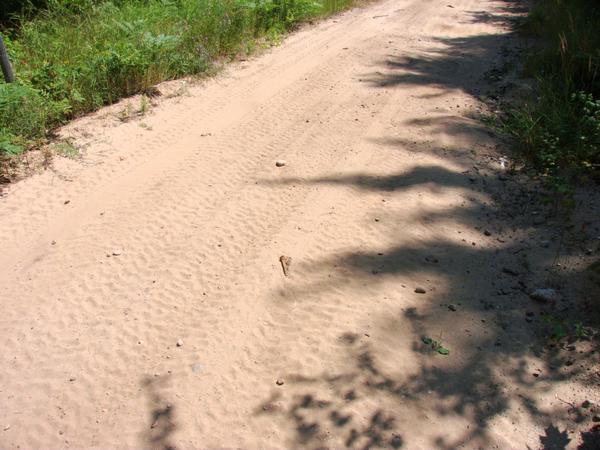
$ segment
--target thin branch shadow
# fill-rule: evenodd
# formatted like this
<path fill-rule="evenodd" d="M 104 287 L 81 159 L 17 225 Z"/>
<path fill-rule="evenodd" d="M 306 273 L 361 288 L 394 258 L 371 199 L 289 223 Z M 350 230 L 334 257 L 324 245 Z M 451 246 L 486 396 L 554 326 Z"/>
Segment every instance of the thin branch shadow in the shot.
<path fill-rule="evenodd" d="M 165 400 L 164 396 L 162 392 L 168 383 L 168 376 L 154 377 L 147 376 L 140 382 L 147 399 L 148 406 L 150 413 L 150 424 L 148 428 L 142 431 L 141 438 L 143 445 L 154 450 L 175 450 L 176 448 L 171 439 L 172 435 L 177 428 L 175 421 L 175 409 L 173 404 Z"/>

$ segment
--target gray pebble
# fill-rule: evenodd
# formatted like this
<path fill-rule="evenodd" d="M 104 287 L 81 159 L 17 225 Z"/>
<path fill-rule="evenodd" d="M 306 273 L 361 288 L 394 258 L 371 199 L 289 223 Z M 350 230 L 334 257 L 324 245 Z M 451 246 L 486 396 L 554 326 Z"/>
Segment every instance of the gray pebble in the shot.
<path fill-rule="evenodd" d="M 558 296 L 557 292 L 553 289 L 549 288 L 538 288 L 529 294 L 531 299 L 543 302 L 552 302 L 557 300 Z"/>

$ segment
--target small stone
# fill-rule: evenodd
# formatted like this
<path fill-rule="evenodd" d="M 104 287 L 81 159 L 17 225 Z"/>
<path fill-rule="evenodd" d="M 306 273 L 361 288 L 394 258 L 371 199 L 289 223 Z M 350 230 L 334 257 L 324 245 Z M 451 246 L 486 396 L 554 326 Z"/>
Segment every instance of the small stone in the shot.
<path fill-rule="evenodd" d="M 449 310 L 454 312 L 455 311 L 457 310 L 455 305 L 451 304 L 449 304 L 448 307 Z"/>
<path fill-rule="evenodd" d="M 276 166 L 278 167 L 282 167 L 286 165 L 287 164 L 285 160 L 277 160 L 275 163 Z"/>
<path fill-rule="evenodd" d="M 3 427 L 4 432 L 5 431 L 8 431 L 10 429 L 10 425 L 7 425 Z"/>
<path fill-rule="evenodd" d="M 539 373 L 533 373 L 532 375 L 537 378 L 538 376 L 539 378 Z"/>
<path fill-rule="evenodd" d="M 557 300 L 558 296 L 557 292 L 553 289 L 549 288 L 538 288 L 531 292 L 529 297 L 536 301 L 545 302 L 552 302 Z"/>
<path fill-rule="evenodd" d="M 285 255 L 281 255 L 279 259 L 283 272 L 286 277 L 289 276 L 290 272 L 290 267 L 292 260 L 292 258 L 288 256 Z"/>
<path fill-rule="evenodd" d="M 70 200 L 65 200 L 67 201 L 64 201 L 65 206 L 66 205 L 70 203 Z"/>
<path fill-rule="evenodd" d="M 519 274 L 518 272 L 510 268 L 504 267 L 502 268 L 502 272 L 513 276 L 518 276 Z"/>
<path fill-rule="evenodd" d="M 582 402 L 581 407 L 585 409 L 586 409 L 590 408 L 592 404 L 589 400 L 584 400 L 586 401 Z"/>
<path fill-rule="evenodd" d="M 276 381 L 276 385 L 280 386 L 284 384 L 284 380 L 282 379 L 277 379 Z"/>
<path fill-rule="evenodd" d="M 154 421 L 151 425 L 151 429 L 153 429 L 157 427 L 158 425 L 158 419 Z"/>
<path fill-rule="evenodd" d="M 425 289 L 421 287 L 416 287 L 418 288 L 415 288 L 414 292 L 420 294 L 425 294 L 426 292 L 426 290 Z"/>
<path fill-rule="evenodd" d="M 56 245 L 56 241 L 54 239 L 51 243 L 51 245 Z"/>
<path fill-rule="evenodd" d="M 76 378 L 74 377 L 72 377 L 68 379 L 70 380 L 68 381 L 72 382 L 76 381 Z"/>
<path fill-rule="evenodd" d="M 182 339 L 178 339 L 176 343 L 177 347 L 182 347 L 183 345 L 183 341 Z"/>
<path fill-rule="evenodd" d="M 491 232 L 489 230 L 485 229 L 484 231 L 484 235 L 489 236 L 491 236 Z"/>

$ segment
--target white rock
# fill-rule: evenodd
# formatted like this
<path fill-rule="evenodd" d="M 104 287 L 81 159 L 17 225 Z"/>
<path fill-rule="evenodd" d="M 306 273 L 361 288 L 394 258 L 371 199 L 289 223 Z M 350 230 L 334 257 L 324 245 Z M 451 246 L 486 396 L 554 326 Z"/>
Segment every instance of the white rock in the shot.
<path fill-rule="evenodd" d="M 536 301 L 547 302 L 552 302 L 557 300 L 558 296 L 557 292 L 553 289 L 549 288 L 538 288 L 531 292 L 529 297 Z"/>
<path fill-rule="evenodd" d="M 184 340 L 181 339 L 177 340 L 177 344 L 176 342 L 177 347 L 179 347 L 183 346 L 183 341 Z"/>

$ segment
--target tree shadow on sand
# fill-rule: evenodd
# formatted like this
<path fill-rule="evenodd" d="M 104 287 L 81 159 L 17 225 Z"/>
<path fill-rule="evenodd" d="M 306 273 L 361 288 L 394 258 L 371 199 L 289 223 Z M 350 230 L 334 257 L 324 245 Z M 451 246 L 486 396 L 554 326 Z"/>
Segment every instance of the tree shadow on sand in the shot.
<path fill-rule="evenodd" d="M 282 180 L 282 184 L 300 182 L 335 185 L 349 185 L 360 190 L 396 192 L 419 185 L 431 185 L 433 190 L 456 186 L 478 192 L 483 188 L 496 199 L 492 204 L 475 203 L 471 206 L 427 214 L 426 221 L 431 224 L 451 218 L 465 227 L 493 232 L 488 238 L 499 242 L 493 248 L 438 239 L 423 242 L 418 246 L 405 246 L 348 252 L 301 266 L 300 271 L 315 282 L 285 287 L 287 295 L 295 299 L 322 296 L 332 290 L 357 289 L 416 274 L 447 279 L 445 291 L 429 291 L 418 308 L 399 308 L 379 318 L 377 328 L 402 345 L 406 327 L 410 327 L 411 347 L 421 365 L 401 373 L 389 373 L 381 367 L 378 345 L 351 330 L 340 336 L 352 369 L 309 377 L 293 373 L 285 380 L 292 397 L 284 399 L 277 394 L 259 407 L 258 414 L 275 414 L 289 421 L 296 431 L 296 445 L 314 448 L 341 443 L 350 448 L 400 448 L 411 433 L 402 422 L 403 411 L 429 410 L 439 417 L 461 417 L 470 424 L 465 431 L 452 437 L 436 431 L 430 444 L 441 449 L 453 449 L 462 445 L 487 447 L 498 444 L 497 436 L 489 435 L 489 424 L 516 409 L 523 411 L 533 422 L 549 430 L 554 423 L 588 423 L 592 415 L 559 402 L 553 407 L 539 404 L 539 399 L 556 384 L 575 378 L 584 384 L 598 385 L 598 376 L 588 370 L 595 357 L 594 350 L 583 353 L 572 339 L 552 340 L 552 325 L 546 317 L 589 316 L 589 305 L 576 301 L 596 287 L 583 282 L 580 293 L 560 290 L 565 281 L 557 272 L 541 276 L 531 264 L 527 254 L 549 234 L 547 226 L 532 227 L 532 208 L 540 194 L 510 180 L 491 179 L 472 173 L 451 172 L 441 167 L 425 166 L 397 175 L 381 177 L 367 174 L 306 180 Z M 445 329 L 463 336 L 455 338 L 448 363 L 436 364 L 436 358 L 444 358 L 425 345 L 421 338 L 436 335 Z M 527 294 L 544 278 L 562 294 L 557 303 L 534 303 Z M 362 412 L 371 418 L 365 422 L 348 406 L 362 398 L 371 398 L 378 407 L 366 407 Z M 552 221 L 553 209 L 536 206 L 537 212 Z M 498 268 L 495 279 L 485 279 L 486 270 L 491 266 Z M 549 442 L 558 442 L 551 433 L 542 444 Z M 556 255 L 548 250 L 546 257 L 551 260 Z M 456 326 L 466 326 L 457 332 Z"/>
<path fill-rule="evenodd" d="M 599 386 L 600 374 L 592 366 L 597 357 L 597 341 L 568 337 L 553 339 L 556 323 L 588 323 L 600 309 L 592 302 L 599 294 L 598 286 L 589 280 L 584 269 L 555 269 L 558 258 L 578 254 L 577 244 L 579 230 L 569 229 L 557 205 L 539 184 L 509 171 L 501 171 L 494 157 L 465 158 L 465 149 L 436 145 L 435 138 L 440 133 L 465 136 L 464 141 L 488 132 L 481 123 L 444 116 L 411 119 L 405 126 L 427 129 L 429 141 L 405 141 L 392 137 L 377 138 L 374 142 L 400 151 L 448 157 L 460 168 L 454 171 L 434 164 L 419 166 L 390 175 L 371 172 L 303 178 L 282 177 L 264 182 L 276 188 L 292 184 L 325 185 L 397 196 L 416 188 L 439 192 L 452 188 L 461 189 L 470 200 L 462 205 L 412 216 L 406 210 L 395 221 L 393 215 L 378 228 L 392 237 L 403 231 L 394 225 L 410 226 L 407 218 L 418 224 L 454 223 L 457 229 L 478 230 L 482 241 L 435 238 L 412 245 L 395 245 L 385 248 L 349 251 L 309 262 L 296 262 L 298 269 L 309 281 L 284 287 L 287 298 L 323 298 L 329 292 L 358 291 L 414 275 L 446 280 L 443 290 L 428 286 L 418 306 L 403 307 L 403 303 L 372 320 L 380 339 L 410 347 L 415 363 L 399 372 L 390 368 L 377 341 L 352 329 L 340 335 L 344 365 L 336 373 L 288 374 L 285 385 L 258 406 L 256 414 L 282 420 L 294 430 L 295 440 L 289 445 L 310 448 L 344 446 L 354 448 L 399 448 L 421 438 L 415 423 L 425 428 L 432 416 L 444 420 L 462 419 L 467 426 L 447 432 L 431 422 L 424 448 L 454 449 L 462 446 L 486 448 L 515 444 L 490 431 L 492 422 L 510 423 L 515 411 L 547 433 L 540 436 L 540 446 L 565 444 L 564 424 L 591 426 L 592 413 L 559 398 L 550 405 L 539 400 L 565 380 L 575 380 L 581 387 Z M 487 35 L 439 40 L 429 54 L 412 57 L 391 55 L 380 63 L 382 69 L 364 78 L 374 86 L 429 85 L 443 89 L 459 89 L 474 95 L 483 94 L 491 85 L 482 79 L 489 69 L 484 62 L 495 60 L 508 36 Z M 445 330 L 453 331 L 449 357 L 443 357 L 423 343 L 422 337 L 437 338 Z M 528 294 L 539 285 L 556 289 L 561 297 L 555 302 L 535 303 Z M 473 21 L 504 21 L 521 4 L 508 2 L 504 12 L 472 14 Z M 420 420 L 405 416 L 421 410 Z M 577 437 L 584 443 L 591 438 L 583 433 Z M 493 279 L 488 278 L 490 266 L 496 269 Z"/>
<path fill-rule="evenodd" d="M 361 74 L 361 80 L 379 88 L 388 88 L 398 86 L 414 86 L 425 85 L 442 89 L 441 94 L 425 94 L 424 98 L 440 95 L 449 90 L 457 89 L 475 96 L 486 93 L 494 82 L 501 81 L 503 75 L 513 64 L 511 58 L 506 58 L 510 54 L 519 53 L 524 37 L 517 41 L 515 30 L 527 9 L 521 1 L 504 1 L 503 5 L 489 10 L 475 10 L 467 12 L 467 23 L 497 25 L 496 32 L 492 33 L 454 37 L 438 37 L 430 39 L 430 48 L 415 54 L 404 48 L 389 54 L 383 59 L 376 62 L 373 72 Z"/>
<path fill-rule="evenodd" d="M 150 415 L 150 424 L 147 429 L 143 430 L 140 435 L 143 447 L 155 450 L 175 450 L 176 448 L 172 441 L 172 435 L 177 428 L 174 417 L 175 413 L 175 409 L 173 405 L 164 398 L 163 392 L 168 382 L 169 377 L 165 376 L 155 377 L 147 376 L 141 382 L 141 386 L 146 396 Z"/>

